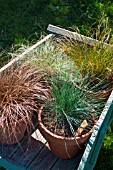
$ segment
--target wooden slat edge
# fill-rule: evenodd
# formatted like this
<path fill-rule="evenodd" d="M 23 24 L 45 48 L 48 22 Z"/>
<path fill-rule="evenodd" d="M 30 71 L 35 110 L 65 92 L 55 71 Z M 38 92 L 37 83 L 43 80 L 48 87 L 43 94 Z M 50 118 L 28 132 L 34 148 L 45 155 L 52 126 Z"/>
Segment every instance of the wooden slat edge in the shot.
<path fill-rule="evenodd" d="M 8 159 L 0 158 L 0 165 L 9 170 L 26 170 L 26 169 L 23 165 L 23 167 L 20 165 L 19 165 L 12 161 Z"/>
<path fill-rule="evenodd" d="M 30 132 L 26 133 L 25 132 L 23 139 L 17 143 L 13 150 L 8 156 L 8 158 L 12 157 L 15 153 L 15 152 L 22 147 L 20 146 L 24 144 L 24 141 L 25 143 L 29 136 L 31 136 L 33 134 L 38 125 L 37 122 L 34 122 L 36 120 L 33 120 L 33 125 L 35 127 L 29 127 L 27 128 L 29 129 L 30 128 L 30 131 L 28 130 Z M 11 146 L 12 148 L 14 147 L 12 146 Z M 34 118 L 35 118 L 35 117 L 34 116 Z"/>
<path fill-rule="evenodd" d="M 108 129 L 109 125 L 110 124 L 107 124 L 109 121 L 109 120 L 111 117 L 113 110 L 113 104 L 112 106 L 113 100 L 113 90 L 109 98 L 108 99 L 100 117 L 96 125 L 95 126 L 94 130 L 89 140 L 83 155 L 81 161 L 77 170 L 87 170 L 89 166 L 90 170 L 93 170 L 94 167 L 97 159 L 98 157 L 99 152 L 102 144 L 102 142 Z M 106 116 L 108 120 L 107 120 L 106 125 L 105 123 L 103 127 L 104 129 L 104 133 L 102 129 L 103 121 L 104 123 Z M 92 156 L 93 157 L 94 157 L 92 162 L 91 159 L 92 161 Z M 101 140 L 99 139 L 101 136 Z M 102 136 L 99 135 L 101 134 Z"/>
<path fill-rule="evenodd" d="M 70 31 L 56 26 L 49 24 L 47 30 L 53 33 L 59 34 L 70 38 L 73 39 L 74 39 L 81 42 L 86 43 L 93 46 L 97 44 L 105 45 L 105 46 L 109 45 L 110 46 L 109 44 L 101 42 L 101 41 L 95 39 L 82 35 L 75 32 Z"/>
<path fill-rule="evenodd" d="M 27 49 L 21 54 L 20 54 L 9 62 L 9 63 L 4 66 L 0 69 L 0 73 L 8 68 L 13 64 L 16 63 L 16 62 L 24 57 L 32 51 L 37 47 L 53 36 L 53 34 L 50 34 L 48 35 L 44 38 L 32 46 Z"/>

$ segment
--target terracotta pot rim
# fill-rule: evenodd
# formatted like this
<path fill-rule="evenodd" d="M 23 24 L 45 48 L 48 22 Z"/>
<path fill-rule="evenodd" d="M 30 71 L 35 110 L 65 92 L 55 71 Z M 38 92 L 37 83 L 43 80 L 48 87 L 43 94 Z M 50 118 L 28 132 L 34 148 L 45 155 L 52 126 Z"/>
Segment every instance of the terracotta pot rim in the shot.
<path fill-rule="evenodd" d="M 94 129 L 94 127 L 85 134 L 81 136 L 76 136 L 78 137 L 74 136 L 76 137 L 64 137 L 54 134 L 48 130 L 42 122 L 41 115 L 43 108 L 42 106 L 39 110 L 38 115 L 38 120 L 39 124 L 44 131 L 46 131 L 46 133 L 47 133 L 51 136 L 57 139 L 65 140 L 69 141 L 67 140 L 75 140 L 73 141 L 78 140 L 90 135 L 92 133 Z"/>

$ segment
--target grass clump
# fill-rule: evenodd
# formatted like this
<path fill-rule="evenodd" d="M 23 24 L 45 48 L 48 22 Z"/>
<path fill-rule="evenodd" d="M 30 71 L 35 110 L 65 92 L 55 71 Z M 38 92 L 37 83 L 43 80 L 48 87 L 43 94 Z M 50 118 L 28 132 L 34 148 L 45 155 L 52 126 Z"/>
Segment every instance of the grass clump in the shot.
<path fill-rule="evenodd" d="M 103 79 L 109 80 L 109 81 L 113 79 L 113 48 L 108 47 L 104 47 L 100 48 L 96 46 L 92 47 L 88 47 L 86 44 L 80 45 L 76 42 L 74 42 L 69 45 L 69 43 L 65 50 L 67 54 L 68 55 L 74 60 L 75 64 L 80 70 L 81 67 L 81 73 L 84 77 L 88 72 L 91 72 L 91 76 L 94 77 L 94 76 L 98 79 L 102 80 Z"/>
<path fill-rule="evenodd" d="M 26 65 L 23 65 L 18 68 L 12 68 L 6 71 L 0 75 L 0 117 L 1 117 L 3 122 L 9 122 L 18 121 L 18 119 L 25 115 L 26 117 L 28 114 L 28 118 L 29 118 L 29 114 L 34 110 L 37 105 L 36 104 L 36 100 L 40 102 L 44 97 L 44 93 L 45 87 L 41 81 L 42 79 L 43 81 L 44 73 L 40 72 L 40 70 L 36 69 L 32 69 Z"/>
<path fill-rule="evenodd" d="M 57 46 L 56 42 L 56 38 L 55 41 L 51 41 L 51 39 L 49 42 L 49 40 L 42 45 L 36 49 L 29 55 L 29 60 L 30 58 L 32 67 L 39 67 L 43 69 L 44 68 L 48 74 L 55 73 L 66 72 L 71 73 L 72 69 L 73 71 L 75 70 L 75 66 L 74 63 L 71 58 L 67 56 L 62 49 L 58 46 Z"/>
<path fill-rule="evenodd" d="M 74 136 L 74 133 L 84 120 L 87 120 L 88 124 L 88 126 L 85 130 L 86 133 L 89 129 L 91 129 L 101 112 L 104 105 L 105 100 L 95 98 L 95 96 L 90 94 L 89 92 L 85 93 L 80 89 L 75 87 L 75 86 L 71 80 L 71 76 L 70 75 L 65 73 L 66 74 L 58 75 L 54 76 L 56 77 L 51 77 L 49 80 L 51 88 L 52 98 L 48 100 L 44 109 L 44 115 L 47 114 L 46 118 L 49 118 L 45 120 L 49 122 L 50 127 L 48 127 L 51 132 L 51 127 L 52 123 L 51 122 L 55 123 L 54 128 L 52 128 L 52 132 L 56 134 L 57 134 L 57 130 L 61 127 L 65 135 L 69 137 L 68 135 Z M 75 83 L 77 82 L 79 78 L 79 74 L 75 74 L 73 75 Z M 81 87 L 85 85 L 86 89 L 88 85 L 84 82 L 86 81 L 82 79 L 81 83 Z M 69 135 L 65 128 L 68 124 L 70 131 Z"/>
<path fill-rule="evenodd" d="M 112 41 L 113 39 L 111 35 L 111 29 L 108 24 L 108 18 L 104 18 L 100 19 L 97 29 L 95 30 L 92 29 L 90 32 L 91 32 L 91 37 L 92 37 L 100 41 L 96 41 L 93 46 L 92 43 L 87 43 L 87 36 L 85 41 L 83 40 L 84 42 L 79 42 L 75 40 L 66 40 L 66 43 L 63 44 L 63 49 L 64 49 L 66 54 L 74 61 L 77 68 L 80 69 L 81 69 L 81 73 L 83 77 L 88 73 L 90 73 L 93 78 L 95 77 L 95 79 L 108 81 L 110 82 L 113 78 L 113 55 L 113 46 Z M 82 41 L 82 37 L 81 36 L 81 41 Z"/>
<path fill-rule="evenodd" d="M 23 133 L 26 128 L 29 134 L 28 126 L 33 127 L 34 127 L 33 123 L 32 122 L 32 117 L 37 110 L 38 108 L 43 102 L 49 94 L 49 89 L 47 83 L 44 79 L 45 73 L 35 68 L 31 68 L 28 63 L 27 64 L 23 64 L 17 68 L 13 67 L 10 68 L 1 73 L 0 74 L 0 132 L 1 134 L 0 139 L 0 143 L 5 144 L 11 144 L 16 143 L 20 140 L 20 136 L 19 135 L 22 129 L 18 129 L 22 127 L 21 126 L 24 125 L 24 126 Z"/>

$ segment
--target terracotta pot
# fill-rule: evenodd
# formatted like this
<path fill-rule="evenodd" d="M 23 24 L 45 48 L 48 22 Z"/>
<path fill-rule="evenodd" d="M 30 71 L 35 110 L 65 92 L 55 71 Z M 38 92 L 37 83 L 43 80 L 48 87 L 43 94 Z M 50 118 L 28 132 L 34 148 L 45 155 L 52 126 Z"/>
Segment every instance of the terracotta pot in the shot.
<path fill-rule="evenodd" d="M 66 136 L 66 138 L 56 135 L 52 133 L 46 128 L 42 122 L 41 115 L 43 109 L 42 107 L 39 111 L 38 115 L 39 127 L 42 134 L 46 139 L 48 142 L 50 148 L 53 153 L 57 156 L 63 159 L 68 159 L 76 156 L 81 150 L 83 145 L 89 138 L 93 131 L 93 129 L 92 129 L 87 133 L 83 135 L 80 137 L 75 137 L 77 138 L 72 137 L 68 138 Z"/>
<path fill-rule="evenodd" d="M 27 125 L 26 125 L 25 121 L 26 123 L 25 119 L 19 119 L 18 122 L 8 123 L 4 123 L 0 124 L 0 143 L 5 145 L 9 145 L 17 143 L 22 139 L 26 130 Z"/>

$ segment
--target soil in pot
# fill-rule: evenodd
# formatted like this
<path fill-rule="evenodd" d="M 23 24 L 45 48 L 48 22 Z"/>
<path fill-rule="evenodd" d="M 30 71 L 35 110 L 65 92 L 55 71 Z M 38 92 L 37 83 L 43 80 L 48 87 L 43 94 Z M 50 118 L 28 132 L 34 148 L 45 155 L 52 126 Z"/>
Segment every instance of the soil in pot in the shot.
<path fill-rule="evenodd" d="M 79 136 L 73 137 L 73 136 L 68 128 L 68 126 L 66 126 L 65 125 L 67 125 L 67 123 L 64 125 L 65 127 L 61 129 L 60 122 L 58 127 L 56 126 L 55 119 L 52 119 L 52 116 L 51 119 L 51 120 L 48 125 L 48 122 L 44 120 L 47 119 L 47 118 L 42 115 L 42 111 L 43 109 L 42 107 L 39 111 L 38 115 L 39 127 L 41 132 L 48 142 L 49 145 L 52 152 L 57 156 L 63 159 L 67 159 L 75 157 L 81 150 L 84 144 L 89 138 L 93 131 L 93 126 L 88 132 L 84 132 Z M 54 113 L 53 116 L 54 118 Z M 50 125 L 50 130 L 49 128 Z"/>

